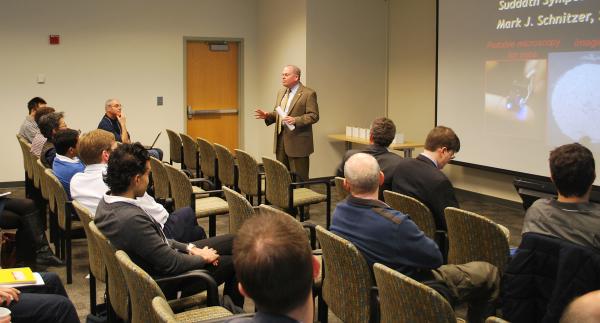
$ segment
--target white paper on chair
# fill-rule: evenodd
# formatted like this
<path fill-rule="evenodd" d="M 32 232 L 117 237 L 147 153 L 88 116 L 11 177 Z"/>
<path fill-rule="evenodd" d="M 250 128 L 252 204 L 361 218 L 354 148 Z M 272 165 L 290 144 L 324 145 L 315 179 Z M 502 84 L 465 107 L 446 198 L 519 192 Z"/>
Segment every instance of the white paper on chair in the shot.
<path fill-rule="evenodd" d="M 279 115 L 281 119 L 285 118 L 287 116 L 280 106 L 278 106 L 277 108 L 276 106 L 276 111 Z M 284 121 L 284 123 L 288 128 L 291 132 L 292 131 L 295 129 L 295 126 L 291 124 L 285 123 Z"/>

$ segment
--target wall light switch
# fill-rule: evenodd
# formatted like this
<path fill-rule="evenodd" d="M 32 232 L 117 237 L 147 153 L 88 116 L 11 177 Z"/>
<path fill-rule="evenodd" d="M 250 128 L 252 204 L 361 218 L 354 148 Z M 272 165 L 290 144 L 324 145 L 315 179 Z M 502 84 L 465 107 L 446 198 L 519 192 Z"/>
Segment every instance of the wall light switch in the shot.
<path fill-rule="evenodd" d="M 157 96 L 157 106 L 163 106 L 163 96 Z"/>
<path fill-rule="evenodd" d="M 44 84 L 46 80 L 45 74 L 38 74 L 37 77 L 37 83 L 40 84 Z"/>

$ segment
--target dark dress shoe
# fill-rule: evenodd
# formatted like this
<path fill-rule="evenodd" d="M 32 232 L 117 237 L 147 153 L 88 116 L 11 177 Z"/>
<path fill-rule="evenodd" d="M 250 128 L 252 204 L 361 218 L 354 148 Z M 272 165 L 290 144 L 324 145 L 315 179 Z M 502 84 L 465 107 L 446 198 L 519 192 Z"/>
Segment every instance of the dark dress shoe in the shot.
<path fill-rule="evenodd" d="M 51 254 L 39 254 L 36 258 L 36 264 L 46 266 L 64 266 L 64 263 L 58 258 L 55 255 Z"/>

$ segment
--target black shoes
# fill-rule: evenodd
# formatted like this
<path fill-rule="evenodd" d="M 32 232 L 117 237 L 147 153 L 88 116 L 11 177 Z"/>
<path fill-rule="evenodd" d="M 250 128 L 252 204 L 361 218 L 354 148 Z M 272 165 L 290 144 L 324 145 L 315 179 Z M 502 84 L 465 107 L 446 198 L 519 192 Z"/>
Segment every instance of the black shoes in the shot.
<path fill-rule="evenodd" d="M 36 263 L 37 265 L 48 266 L 64 266 L 64 263 L 57 257 L 51 253 L 42 253 L 37 255 L 36 259 Z"/>

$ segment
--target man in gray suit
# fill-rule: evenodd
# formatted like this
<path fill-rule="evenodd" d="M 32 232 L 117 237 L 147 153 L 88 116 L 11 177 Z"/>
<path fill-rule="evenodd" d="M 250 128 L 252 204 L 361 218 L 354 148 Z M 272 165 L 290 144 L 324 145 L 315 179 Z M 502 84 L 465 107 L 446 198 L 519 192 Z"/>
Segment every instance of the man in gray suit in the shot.
<path fill-rule="evenodd" d="M 313 142 L 312 125 L 319 120 L 319 115 L 317 99 L 317 95 L 314 90 L 304 86 L 300 81 L 301 71 L 297 66 L 289 65 L 282 70 L 282 84 L 284 88 L 280 89 L 278 93 L 275 108 L 272 112 L 266 112 L 260 109 L 255 109 L 255 118 L 264 120 L 266 125 L 275 124 L 274 143 L 274 151 L 278 160 L 286 165 L 290 171 L 295 172 L 300 180 L 307 180 L 309 176 L 309 155 L 314 152 Z M 277 112 L 278 106 L 286 117 L 281 117 Z"/>

